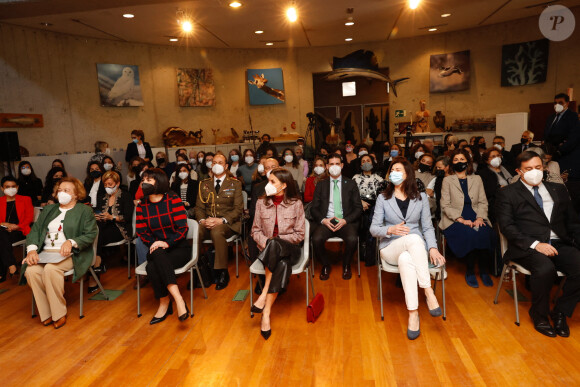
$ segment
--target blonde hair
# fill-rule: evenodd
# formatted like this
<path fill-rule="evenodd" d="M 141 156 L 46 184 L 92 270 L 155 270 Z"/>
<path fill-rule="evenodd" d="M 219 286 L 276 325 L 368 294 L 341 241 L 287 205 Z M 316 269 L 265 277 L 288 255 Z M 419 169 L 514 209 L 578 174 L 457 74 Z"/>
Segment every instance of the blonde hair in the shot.
<path fill-rule="evenodd" d="M 103 174 L 102 179 L 101 179 L 103 184 L 108 180 L 110 179 L 114 181 L 116 183 L 114 184 L 119 184 L 120 180 L 119 174 L 117 172 L 113 171 L 108 171 Z"/>

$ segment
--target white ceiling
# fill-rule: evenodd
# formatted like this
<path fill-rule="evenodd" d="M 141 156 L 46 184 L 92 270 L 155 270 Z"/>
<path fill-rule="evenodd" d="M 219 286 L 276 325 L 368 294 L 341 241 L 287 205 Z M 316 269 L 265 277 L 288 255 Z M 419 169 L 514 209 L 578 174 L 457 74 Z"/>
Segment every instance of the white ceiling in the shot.
<path fill-rule="evenodd" d="M 185 45 L 193 47 L 250 48 L 265 48 L 265 42 L 275 42 L 274 47 L 301 47 L 346 44 L 344 38 L 353 38 L 353 43 L 380 41 L 460 30 L 539 15 L 547 3 L 556 2 L 543 0 L 423 0 L 417 10 L 411 11 L 404 0 L 296 0 L 299 16 L 298 22 L 292 24 L 286 21 L 285 10 L 289 4 L 290 0 L 240 0 L 244 5 L 236 10 L 228 6 L 229 0 L 202 0 L 177 2 L 156 0 L 40 0 L 36 1 L 18 0 L 0 0 L 0 22 L 82 36 L 152 44 Z M 184 38 L 177 25 L 176 13 L 179 8 L 190 14 L 194 23 L 194 31 L 189 38 Z M 354 26 L 346 27 L 347 8 L 354 8 Z M 572 7 L 580 5 L 580 0 L 563 0 L 556 3 Z M 128 19 L 122 18 L 122 13 L 134 13 L 136 18 Z M 171 36 L 181 37 L 180 41 L 175 43 L 169 42 Z M 426 31 L 430 26 L 437 26 L 437 32 Z M 442 13 L 452 13 L 449 18 L 441 18 Z M 263 35 L 253 34 L 257 29 L 265 31 Z M 50 22 L 51 26 L 46 27 L 41 24 Z"/>

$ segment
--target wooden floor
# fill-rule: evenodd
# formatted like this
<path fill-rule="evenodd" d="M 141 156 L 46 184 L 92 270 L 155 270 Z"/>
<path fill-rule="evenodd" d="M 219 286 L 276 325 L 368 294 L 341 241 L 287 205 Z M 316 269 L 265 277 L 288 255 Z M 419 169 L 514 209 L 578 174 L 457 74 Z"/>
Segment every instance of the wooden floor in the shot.
<path fill-rule="evenodd" d="M 447 321 L 429 316 L 423 297 L 420 298 L 421 335 L 416 341 L 406 339 L 407 314 L 402 289 L 395 287 L 395 275 L 383 273 L 385 320 L 381 322 L 377 288 L 377 267 L 363 267 L 362 276 L 348 281 L 341 280 L 339 264 L 335 265 L 329 281 L 322 282 L 315 277 L 315 290 L 324 294 L 327 306 L 316 324 L 306 323 L 304 275 L 292 277 L 288 292 L 277 300 L 273 309 L 271 339 L 265 342 L 260 335 L 259 317 L 249 318 L 249 296 L 244 303 L 231 301 L 237 290 L 249 288 L 248 269 L 241 266 L 239 279 L 233 276 L 229 286 L 224 291 L 209 290 L 209 299 L 203 299 L 201 289 L 196 289 L 194 297 L 195 317 L 181 324 L 175 314 L 161 324 L 150 326 L 149 321 L 156 309 L 151 286 L 142 290 L 142 318 L 136 318 L 136 293 L 126 275 L 126 267 L 114 266 L 103 278 L 106 288 L 126 290 L 115 301 L 85 301 L 85 319 L 78 318 L 79 305 L 78 284 L 66 283 L 69 312 L 67 325 L 59 330 L 42 326 L 37 318 L 30 318 L 30 288 L 16 286 L 15 279 L 0 284 L 0 288 L 9 290 L 0 295 L 0 386 L 86 385 L 145 386 L 282 385 L 362 385 L 366 386 L 407 385 L 580 385 L 580 319 L 576 315 L 570 322 L 571 338 L 547 338 L 535 332 L 527 314 L 529 302 L 520 303 L 521 327 L 515 326 L 513 300 L 503 289 L 498 306 L 493 304 L 494 288 L 470 289 L 465 283 L 461 263 L 451 262 L 448 269 L 447 292 Z M 186 275 L 178 280 L 185 290 Z M 230 273 L 234 273 L 234 263 L 230 262 Z"/>

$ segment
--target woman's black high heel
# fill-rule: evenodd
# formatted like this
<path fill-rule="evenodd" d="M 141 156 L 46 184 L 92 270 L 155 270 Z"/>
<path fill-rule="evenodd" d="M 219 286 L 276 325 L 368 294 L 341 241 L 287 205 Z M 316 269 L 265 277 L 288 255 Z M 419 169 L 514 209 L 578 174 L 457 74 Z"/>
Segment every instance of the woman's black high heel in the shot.
<path fill-rule="evenodd" d="M 168 315 L 172 315 L 173 314 L 173 310 L 171 301 L 170 300 L 169 306 L 164 316 L 160 317 L 159 318 L 154 316 L 151 320 L 149 325 L 153 325 L 159 323 L 163 321 L 167 318 Z"/>
<path fill-rule="evenodd" d="M 187 305 L 187 304 L 184 300 L 184 307 L 185 305 L 186 312 L 178 317 L 179 320 L 183 322 L 184 321 L 189 318 L 189 311 Z"/>
<path fill-rule="evenodd" d="M 99 288 L 98 284 L 94 285 L 96 286 L 88 286 L 87 289 L 87 293 L 90 294 L 91 294 L 98 290 Z M 100 280 L 100 275 L 99 273 L 95 273 L 98 279 Z M 91 278 L 90 276 L 89 279 Z"/>
<path fill-rule="evenodd" d="M 257 306 L 253 305 L 252 304 L 251 311 L 253 313 L 262 313 L 262 312 L 264 308 L 258 308 Z"/>

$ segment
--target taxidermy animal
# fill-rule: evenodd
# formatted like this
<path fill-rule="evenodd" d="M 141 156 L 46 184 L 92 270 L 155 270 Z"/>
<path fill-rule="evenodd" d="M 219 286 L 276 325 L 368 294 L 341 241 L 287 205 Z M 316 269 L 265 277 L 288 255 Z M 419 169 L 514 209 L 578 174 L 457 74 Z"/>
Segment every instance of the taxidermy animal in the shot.
<path fill-rule="evenodd" d="M 234 128 L 230 128 L 231 134 L 231 136 L 217 137 L 216 138 L 216 145 L 218 144 L 237 143 L 241 142 L 241 140 Z"/>
<path fill-rule="evenodd" d="M 457 66 L 453 66 L 445 67 L 442 66 L 438 69 L 440 70 L 439 77 L 441 77 L 442 78 L 451 76 L 451 75 L 456 73 L 458 74 L 462 74 L 462 70 Z"/>
<path fill-rule="evenodd" d="M 343 130 L 345 142 L 351 141 L 351 145 L 356 143 L 354 136 L 355 129 L 352 124 L 352 113 L 348 112 L 343 125 Z"/>
<path fill-rule="evenodd" d="M 380 131 L 377 126 L 378 120 L 379 120 L 377 116 L 374 113 L 373 109 L 371 107 L 369 114 L 365 119 L 368 125 L 370 137 L 374 140 L 377 138 L 380 133 Z"/>
<path fill-rule="evenodd" d="M 117 104 L 122 101 L 133 97 L 133 93 L 135 89 L 135 78 L 134 71 L 129 67 L 125 67 L 122 72 L 122 76 L 117 80 L 108 95 L 108 98 L 112 104 Z"/>
<path fill-rule="evenodd" d="M 201 130 L 195 133 L 191 131 L 188 133 L 184 130 L 178 127 L 168 127 L 163 133 L 163 141 L 167 147 L 180 146 L 188 146 L 201 144 Z"/>
<path fill-rule="evenodd" d="M 285 101 L 285 94 L 283 90 L 273 89 L 266 85 L 268 81 L 264 76 L 264 74 L 259 75 L 257 74 L 253 74 L 254 81 L 248 81 L 249 84 L 254 85 L 259 89 L 263 91 L 273 97 L 281 101 Z"/>

